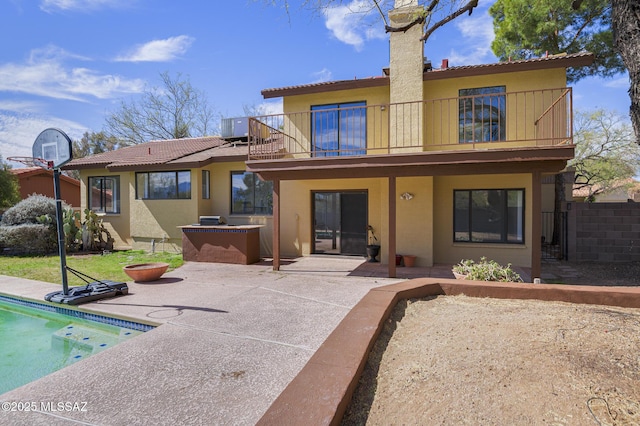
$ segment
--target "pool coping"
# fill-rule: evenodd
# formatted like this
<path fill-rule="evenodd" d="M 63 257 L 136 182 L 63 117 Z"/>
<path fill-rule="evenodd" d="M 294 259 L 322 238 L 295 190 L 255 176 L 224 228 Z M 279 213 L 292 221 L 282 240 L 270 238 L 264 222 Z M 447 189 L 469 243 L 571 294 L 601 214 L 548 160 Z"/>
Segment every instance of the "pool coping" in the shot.
<path fill-rule="evenodd" d="M 257 425 L 303 424 L 326 425 L 336 425 L 340 423 L 356 388 L 369 354 L 385 323 L 400 300 L 442 295 L 460 295 L 506 299 L 538 300 L 613 306 L 629 308 L 640 308 L 640 287 L 612 287 L 553 284 L 530 284 L 500 283 L 430 278 L 419 278 L 395 284 L 378 287 L 370 290 L 365 296 L 347 315 L 323 343 L 303 368 L 272 404 L 259 421 Z"/>
<path fill-rule="evenodd" d="M 86 320 L 144 332 L 150 331 L 161 325 L 160 323 L 133 318 L 121 315 L 107 315 L 88 309 L 73 305 L 60 304 L 52 302 L 35 300 L 31 298 L 13 295 L 11 294 L 0 292 L 0 301 L 6 301 L 24 306 L 42 310 L 48 312 L 52 312 Z"/>

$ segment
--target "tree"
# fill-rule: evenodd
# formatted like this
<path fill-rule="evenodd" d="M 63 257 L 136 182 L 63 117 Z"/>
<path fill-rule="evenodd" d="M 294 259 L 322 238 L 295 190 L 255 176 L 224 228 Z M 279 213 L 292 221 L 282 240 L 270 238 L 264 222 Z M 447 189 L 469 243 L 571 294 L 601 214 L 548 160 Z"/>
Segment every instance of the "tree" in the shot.
<path fill-rule="evenodd" d="M 19 190 L 19 185 L 17 177 L 11 173 L 11 166 L 4 162 L 1 155 L 0 158 L 0 212 L 11 207 L 20 201 L 21 197 Z"/>
<path fill-rule="evenodd" d="M 343 5 L 354 5 L 358 8 L 352 13 L 361 13 L 364 17 L 375 13 L 383 23 L 387 32 L 405 31 L 417 24 L 425 24 L 425 29 L 421 40 L 426 41 L 434 31 L 467 12 L 469 16 L 477 5 L 479 0 L 419 0 L 365 0 L 357 2 L 350 0 L 304 0 L 301 5 L 316 12 L 322 11 L 329 7 L 335 7 Z M 387 20 L 388 12 L 397 5 L 424 5 L 424 13 L 417 14 L 412 22 L 400 28 L 390 26 Z M 281 4 L 289 14 L 290 8 L 289 0 L 263 0 L 267 4 L 274 5 Z"/>
<path fill-rule="evenodd" d="M 489 12 L 493 18 L 495 38 L 492 44 L 492 50 L 501 60 L 514 59 L 525 59 L 541 56 L 545 54 L 572 53 L 587 51 L 594 53 L 595 60 L 592 66 L 568 70 L 567 77 L 570 83 L 591 75 L 609 77 L 624 71 L 625 67 L 620 57 L 614 48 L 612 25 L 612 8 L 609 0 L 584 0 L 577 5 L 568 0 L 563 1 L 553 0 L 540 0 L 533 2 L 529 0 L 498 0 L 491 7 Z"/>
<path fill-rule="evenodd" d="M 102 132 L 85 132 L 80 140 L 76 140 L 72 141 L 72 153 L 74 159 L 84 157 L 118 149 L 121 145 L 120 141 L 114 136 L 107 136 L 106 133 L 101 131 Z M 79 170 L 65 170 L 63 173 L 76 179 L 80 179 L 80 174 Z"/>
<path fill-rule="evenodd" d="M 574 140 L 576 145 L 575 158 L 567 164 L 575 168 L 575 185 L 576 189 L 587 188 L 589 192 L 588 200 L 593 200 L 594 196 L 612 188 L 622 180 L 631 178 L 640 172 L 640 147 L 636 144 L 632 127 L 624 117 L 614 112 L 602 110 L 597 110 L 592 112 L 580 112 L 576 114 Z"/>
<path fill-rule="evenodd" d="M 612 0 L 612 19 L 614 38 L 614 42 L 617 50 L 620 54 L 629 73 L 630 81 L 629 95 L 631 100 L 630 114 L 636 138 L 636 142 L 640 145 L 640 4 L 635 0 Z M 581 0 L 576 0 L 573 2 L 578 2 Z"/>
<path fill-rule="evenodd" d="M 124 145 L 138 144 L 152 140 L 163 140 L 205 136 L 214 131 L 214 111 L 203 92 L 196 89 L 192 86 L 188 78 L 183 78 L 179 72 L 174 78 L 167 72 L 160 74 L 163 86 L 146 90 L 139 101 L 133 101 L 129 103 L 122 102 L 119 110 L 111 114 L 106 120 L 107 134 L 108 138 L 114 137 Z"/>

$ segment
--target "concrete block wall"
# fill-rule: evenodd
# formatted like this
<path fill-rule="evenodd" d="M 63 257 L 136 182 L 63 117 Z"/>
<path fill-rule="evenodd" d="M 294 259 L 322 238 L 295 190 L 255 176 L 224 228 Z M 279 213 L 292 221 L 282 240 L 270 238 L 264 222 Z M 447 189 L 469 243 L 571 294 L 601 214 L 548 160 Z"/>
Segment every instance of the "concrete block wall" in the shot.
<path fill-rule="evenodd" d="M 569 237 L 568 256 L 570 261 L 625 262 L 640 261 L 640 203 L 569 203 L 568 207 Z"/>

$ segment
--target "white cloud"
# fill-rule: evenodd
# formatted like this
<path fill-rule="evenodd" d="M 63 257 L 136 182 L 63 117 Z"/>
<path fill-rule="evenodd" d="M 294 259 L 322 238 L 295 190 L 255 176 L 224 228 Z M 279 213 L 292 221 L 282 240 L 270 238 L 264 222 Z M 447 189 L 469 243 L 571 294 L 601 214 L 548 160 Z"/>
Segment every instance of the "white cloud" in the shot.
<path fill-rule="evenodd" d="M 260 111 L 260 115 L 274 115 L 283 113 L 283 102 L 282 97 L 278 99 L 273 101 L 267 101 L 260 103 L 255 110 Z"/>
<path fill-rule="evenodd" d="M 0 65 L 0 92 L 19 92 L 51 98 L 81 101 L 86 101 L 85 97 L 89 96 L 101 99 L 112 98 L 124 93 L 138 93 L 144 90 L 144 81 L 139 79 L 127 79 L 116 75 L 104 74 L 84 67 L 67 68 L 64 63 L 65 58 L 80 58 L 54 46 L 43 49 L 37 49 L 33 50 L 27 63 L 21 64 L 9 63 Z"/>
<path fill-rule="evenodd" d="M 311 83 L 320 83 L 330 81 L 332 80 L 332 73 L 329 69 L 325 68 L 323 68 L 323 69 L 317 72 L 312 73 L 312 75 L 314 79 Z"/>
<path fill-rule="evenodd" d="M 371 2 L 364 0 L 354 0 L 347 5 L 329 6 L 322 11 L 325 17 L 325 25 L 338 40 L 352 46 L 357 50 L 361 50 L 364 45 L 365 41 L 375 39 L 384 39 L 386 36 L 379 21 L 372 23 L 367 19 L 372 11 Z"/>
<path fill-rule="evenodd" d="M 32 156 L 32 147 L 36 138 L 44 129 L 52 127 L 63 129 L 69 136 L 72 140 L 79 139 L 85 131 L 90 131 L 86 127 L 72 121 L 59 118 L 32 114 L 15 114 L 4 110 L 0 110 L 0 155 L 5 159 L 10 156 Z M 23 167 L 18 163 L 8 163 L 15 167 Z"/>
<path fill-rule="evenodd" d="M 116 58 L 117 61 L 130 62 L 165 62 L 173 60 L 182 55 L 186 52 L 193 42 L 194 38 L 184 35 L 160 40 L 153 40 L 144 44 L 138 45 L 129 52 Z"/>
<path fill-rule="evenodd" d="M 465 15 L 460 17 L 453 21 L 461 37 L 459 44 L 462 47 L 451 50 L 449 54 L 449 62 L 451 66 L 470 65 L 492 62 L 496 59 L 491 49 L 491 44 L 495 37 L 493 27 L 493 21 L 487 9 L 481 11 L 476 9 L 471 17 Z"/>
<path fill-rule="evenodd" d="M 609 80 L 605 80 L 604 85 L 605 87 L 612 88 L 625 88 L 625 89 L 629 88 L 630 84 L 630 82 L 629 77 L 627 72 L 625 72 L 623 76 Z"/>
<path fill-rule="evenodd" d="M 85 12 L 108 8 L 121 8 L 129 6 L 134 0 L 42 0 L 40 4 L 40 9 L 46 12 L 65 11 L 78 11 Z"/>

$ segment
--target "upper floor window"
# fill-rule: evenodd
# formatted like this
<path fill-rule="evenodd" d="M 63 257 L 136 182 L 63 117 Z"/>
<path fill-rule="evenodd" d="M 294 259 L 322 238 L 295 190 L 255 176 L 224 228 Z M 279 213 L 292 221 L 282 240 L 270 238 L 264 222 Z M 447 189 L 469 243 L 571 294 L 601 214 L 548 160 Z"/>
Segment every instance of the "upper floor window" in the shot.
<path fill-rule="evenodd" d="M 464 89 L 459 90 L 459 143 L 502 141 L 506 140 L 506 101 L 505 86 L 495 86 L 491 87 Z"/>
<path fill-rule="evenodd" d="M 191 199 L 191 173 L 188 171 L 149 172 L 140 172 L 136 173 L 136 199 Z"/>
<path fill-rule="evenodd" d="M 88 178 L 89 193 L 88 194 L 88 203 L 89 209 L 97 213 L 120 213 L 120 197 L 119 176 L 95 176 Z"/>
<path fill-rule="evenodd" d="M 341 103 L 311 106 L 312 116 L 312 148 L 316 157 L 355 155 L 364 155 L 366 151 L 366 102 Z"/>
<path fill-rule="evenodd" d="M 454 242 L 501 243 L 509 243 L 524 244 L 524 189 L 491 189 L 489 190 L 454 190 Z"/>
<path fill-rule="evenodd" d="M 273 182 L 260 180 L 258 176 L 250 172 L 231 172 L 231 182 L 232 186 L 231 191 L 231 214 L 264 215 L 271 215 L 273 211 Z"/>

